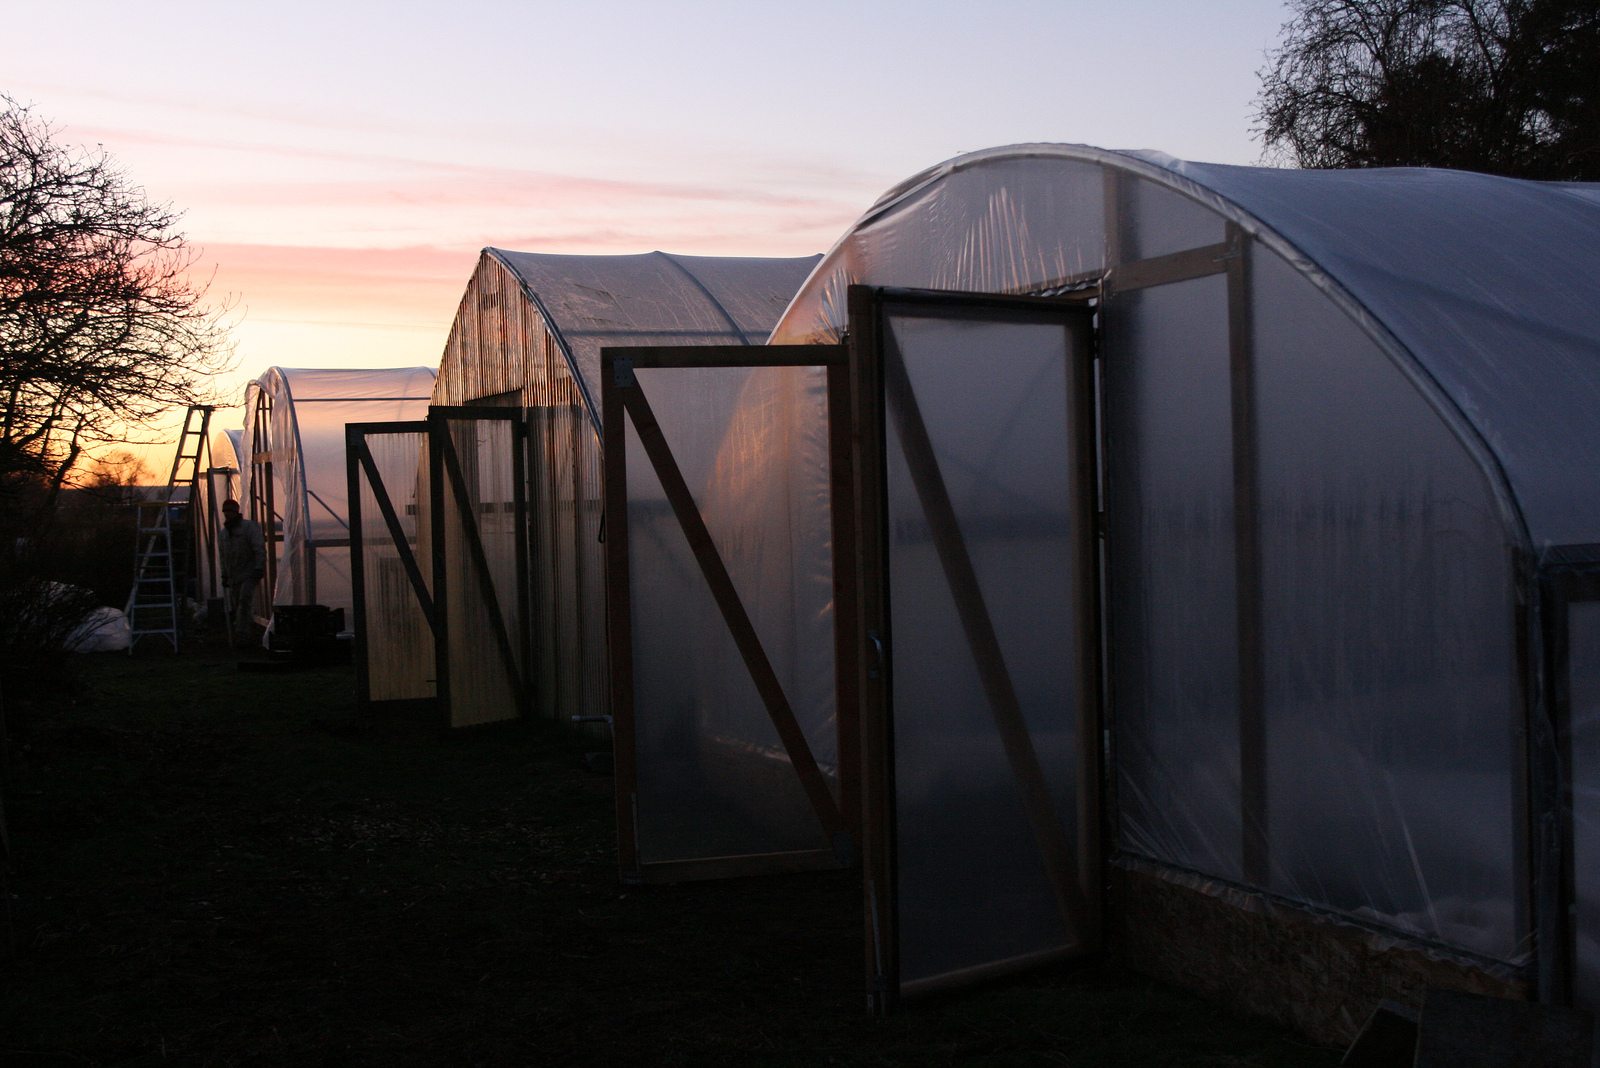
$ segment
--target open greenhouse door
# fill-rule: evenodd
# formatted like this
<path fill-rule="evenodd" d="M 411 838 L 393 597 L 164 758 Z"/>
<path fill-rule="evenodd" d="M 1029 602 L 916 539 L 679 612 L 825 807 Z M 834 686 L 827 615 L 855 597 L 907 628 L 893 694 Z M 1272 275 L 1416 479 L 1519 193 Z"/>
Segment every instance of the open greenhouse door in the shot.
<path fill-rule="evenodd" d="M 421 421 L 346 424 L 346 452 L 357 701 L 363 711 L 410 705 L 431 706 L 435 698 L 435 610 L 419 547 L 426 495 L 426 468 L 420 461 L 427 447 L 428 423 Z"/>
<path fill-rule="evenodd" d="M 1094 950 L 1099 946 L 1098 673 L 1092 312 L 1062 301 L 851 288 L 849 331 L 859 445 L 863 775 L 869 1001 L 885 1012 L 900 998 Z"/>
<path fill-rule="evenodd" d="M 851 500 L 846 356 L 841 346 L 650 347 L 603 349 L 602 400 L 606 474 L 606 537 L 619 864 L 626 882 L 668 882 L 846 866 L 854 861 L 853 818 L 858 809 L 852 592 L 834 579 L 834 558 L 851 559 L 849 511 L 834 504 Z"/>
<path fill-rule="evenodd" d="M 364 709 L 418 705 L 435 706 L 449 727 L 473 726 L 525 716 L 532 698 L 531 642 L 528 585 L 526 430 L 521 409 L 433 406 L 426 421 L 348 424 L 346 434 L 358 704 Z"/>
<path fill-rule="evenodd" d="M 438 696 L 448 727 L 475 726 L 527 716 L 532 704 L 531 647 L 528 574 L 526 467 L 526 427 L 522 409 L 432 406 L 429 411 L 429 546 L 432 554 Z"/>

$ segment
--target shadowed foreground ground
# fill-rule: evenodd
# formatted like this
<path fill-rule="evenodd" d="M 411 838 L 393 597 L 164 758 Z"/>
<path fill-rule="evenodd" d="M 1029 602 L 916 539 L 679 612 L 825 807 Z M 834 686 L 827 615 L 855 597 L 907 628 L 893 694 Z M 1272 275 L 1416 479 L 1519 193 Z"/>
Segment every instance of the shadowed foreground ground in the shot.
<path fill-rule="evenodd" d="M 272 675 L 241 673 L 218 652 L 195 648 L 176 658 L 151 651 L 83 659 L 76 700 L 48 708 L 10 707 L 9 811 L 14 859 L 6 874 L 7 945 L 0 948 L 0 1062 L 8 1065 L 734 1063 L 786 1064 L 1333 1065 L 1338 1056 L 1136 977 L 1083 968 L 914 1006 L 888 1022 L 865 1017 L 858 878 L 849 872 L 631 890 L 616 882 L 609 778 L 583 769 L 582 746 L 541 725 L 446 737 L 424 722 L 357 719 L 348 667 Z"/>

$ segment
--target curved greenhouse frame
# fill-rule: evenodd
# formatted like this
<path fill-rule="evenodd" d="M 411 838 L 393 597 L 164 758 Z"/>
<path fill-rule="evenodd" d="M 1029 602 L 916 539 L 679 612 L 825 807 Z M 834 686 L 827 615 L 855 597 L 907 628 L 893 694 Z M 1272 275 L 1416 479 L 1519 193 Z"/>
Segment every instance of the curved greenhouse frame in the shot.
<path fill-rule="evenodd" d="M 194 526 L 198 540 L 195 556 L 198 597 L 208 612 L 221 612 L 224 589 L 222 583 L 219 538 L 223 520 L 221 505 L 226 499 L 239 499 L 242 472 L 246 466 L 242 429 L 227 429 L 213 433 L 209 447 L 209 466 L 197 475 L 197 500 L 200 509 Z"/>

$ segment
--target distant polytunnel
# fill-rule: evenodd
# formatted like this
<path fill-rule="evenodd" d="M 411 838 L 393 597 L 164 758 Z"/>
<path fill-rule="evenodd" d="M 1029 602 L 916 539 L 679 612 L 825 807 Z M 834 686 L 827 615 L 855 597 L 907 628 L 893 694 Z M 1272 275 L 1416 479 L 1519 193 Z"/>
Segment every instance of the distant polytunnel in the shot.
<path fill-rule="evenodd" d="M 268 625 L 276 606 L 321 604 L 344 612 L 348 628 L 353 606 L 350 574 L 345 429 L 346 423 L 419 418 L 426 413 L 435 373 L 427 367 L 376 369 L 301 369 L 270 367 L 246 388 L 240 499 L 248 515 L 260 523 L 267 540 L 268 568 L 257 620 Z"/>

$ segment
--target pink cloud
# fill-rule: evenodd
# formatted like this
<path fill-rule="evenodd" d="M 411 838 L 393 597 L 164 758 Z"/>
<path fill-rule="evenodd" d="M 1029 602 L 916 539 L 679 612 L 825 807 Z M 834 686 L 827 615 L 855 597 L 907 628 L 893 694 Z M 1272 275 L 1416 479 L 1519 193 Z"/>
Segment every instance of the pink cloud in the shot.
<path fill-rule="evenodd" d="M 441 323 L 446 328 L 478 258 L 476 252 L 425 247 L 390 249 L 352 249 L 250 244 L 215 244 L 206 247 L 201 265 L 208 275 L 214 266 L 213 296 L 235 298 L 246 320 L 258 316 L 264 319 L 398 325 Z"/>
<path fill-rule="evenodd" d="M 193 96 L 129 92 L 124 86 L 112 91 L 76 84 L 33 82 L 31 88 L 55 95 L 110 101 L 120 104 L 135 103 L 141 105 L 170 108 L 228 119 L 262 120 L 289 124 L 310 129 L 324 129 L 345 132 L 358 132 L 364 128 L 357 124 L 330 118 L 323 112 L 289 109 L 280 99 L 269 106 L 248 106 L 237 103 L 220 106 L 216 104 L 198 105 Z"/>
<path fill-rule="evenodd" d="M 218 243 L 205 246 L 196 277 L 210 278 L 213 299 L 231 299 L 242 322 L 289 322 L 365 328 L 434 328 L 447 331 L 478 259 L 479 249 L 418 246 L 395 248 L 342 248 L 242 243 Z M 642 243 L 630 234 L 607 229 L 511 234 L 493 244 L 515 250 L 612 253 L 663 250 L 692 254 L 752 254 L 709 226 L 696 229 L 689 220 L 684 232 L 659 235 L 660 240 Z M 816 250 L 803 248 L 774 254 L 799 254 Z"/>
<path fill-rule="evenodd" d="M 403 156 L 309 148 L 295 145 L 190 137 L 149 131 L 93 127 L 74 127 L 73 134 L 99 143 L 251 152 L 291 161 L 386 167 L 386 177 L 336 181 L 208 182 L 208 188 L 231 200 L 254 204 L 327 205 L 369 204 L 389 200 L 442 205 L 525 204 L 534 199 L 584 200 L 610 205 L 629 200 L 660 200 L 732 202 L 783 208 L 843 209 L 844 201 L 770 191 L 744 181 L 721 184 L 647 181 L 454 162 Z"/>

